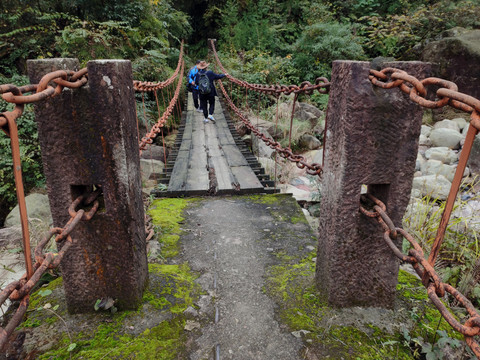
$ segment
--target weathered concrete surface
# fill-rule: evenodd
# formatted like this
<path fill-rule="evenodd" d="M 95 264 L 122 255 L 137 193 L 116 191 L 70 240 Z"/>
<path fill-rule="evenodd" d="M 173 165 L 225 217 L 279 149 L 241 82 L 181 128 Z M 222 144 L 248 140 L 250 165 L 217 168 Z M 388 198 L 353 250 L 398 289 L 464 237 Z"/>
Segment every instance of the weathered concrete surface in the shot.
<path fill-rule="evenodd" d="M 300 208 L 290 195 L 277 195 L 277 201 L 273 203 L 262 203 L 261 195 L 256 202 L 246 197 L 212 199 L 207 202 L 201 202 L 197 208 L 189 209 L 186 223 L 182 228 L 190 233 L 182 240 L 183 248 L 183 257 L 194 270 L 203 273 L 198 281 L 208 293 L 203 300 L 208 322 L 202 327 L 200 336 L 194 338 L 194 349 L 189 356 L 190 360 L 212 359 L 218 345 L 221 359 L 264 359 L 287 360 L 300 359 L 301 340 L 296 338 L 276 320 L 274 302 L 261 290 L 264 286 L 267 267 L 276 264 L 281 256 L 305 257 L 308 252 L 307 246 L 314 246 L 316 241 L 311 230 L 306 222 Z M 291 218 L 304 220 L 293 224 Z"/>
<path fill-rule="evenodd" d="M 327 117 L 325 157 L 322 179 L 322 195 L 317 264 L 317 284 L 320 291 L 324 293 L 331 305 L 342 307 L 356 306 L 393 307 L 399 262 L 383 240 L 383 231 L 376 221 L 359 213 L 361 185 L 368 185 L 370 192 L 386 204 L 388 213 L 395 224 L 401 225 L 401 220 L 409 198 L 417 153 L 423 110 L 411 101 L 408 96 L 398 89 L 386 90 L 373 86 L 368 79 L 370 64 L 366 62 L 334 61 Z M 430 65 L 419 62 L 394 62 L 383 65 L 400 68 L 417 77 L 424 78 L 429 75 Z M 401 244 L 400 237 L 395 243 Z"/>
<path fill-rule="evenodd" d="M 103 206 L 90 222 L 81 222 L 72 233 L 74 244 L 62 261 L 61 267 L 69 310 L 73 312 L 92 311 L 96 300 L 109 297 L 115 299 L 119 308 L 135 308 L 140 302 L 147 275 L 147 264 L 144 225 L 144 213 L 141 191 L 138 144 L 132 74 L 130 62 L 121 60 L 106 60 L 88 62 L 88 84 L 78 89 L 64 89 L 61 95 L 36 104 L 35 111 L 54 227 L 63 227 L 70 218 L 67 210 L 72 201 L 86 189 L 101 185 L 103 192 Z M 35 84 L 43 74 L 65 66 L 62 59 L 28 61 L 30 81 Z"/>

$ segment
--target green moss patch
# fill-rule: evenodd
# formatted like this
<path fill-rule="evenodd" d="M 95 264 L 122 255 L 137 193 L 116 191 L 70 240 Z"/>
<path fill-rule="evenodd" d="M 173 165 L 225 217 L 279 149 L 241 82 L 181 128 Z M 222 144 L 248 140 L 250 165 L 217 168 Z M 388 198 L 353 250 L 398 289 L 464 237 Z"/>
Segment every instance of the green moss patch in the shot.
<path fill-rule="evenodd" d="M 161 246 L 161 257 L 165 259 L 173 257 L 177 255 L 179 250 L 178 240 L 181 233 L 180 224 L 184 219 L 182 216 L 184 208 L 190 203 L 195 199 L 167 198 L 165 199 L 158 199 L 153 201 L 148 210 L 148 214 L 151 216 L 157 238 Z"/>
<path fill-rule="evenodd" d="M 143 305 L 136 311 L 126 311 L 119 313 L 99 312 L 71 316 L 67 312 L 60 279 L 56 280 L 32 295 L 32 301 L 24 327 L 36 327 L 37 334 L 34 343 L 38 343 L 47 340 L 54 343 L 35 358 L 42 359 L 155 359 L 167 360 L 182 358 L 186 339 L 184 310 L 189 306 L 193 306 L 194 302 L 200 293 L 200 286 L 193 281 L 198 277 L 193 274 L 187 264 L 175 265 L 149 264 L 149 283 L 143 297 Z M 43 308 L 47 305 L 48 309 Z"/>
<path fill-rule="evenodd" d="M 410 359 L 420 356 L 428 341 L 434 342 L 441 336 L 453 339 L 462 338 L 459 334 L 454 332 L 431 303 L 421 282 L 414 276 L 401 270 L 399 274 L 397 307 L 406 309 L 391 311 L 392 318 L 386 317 L 386 324 L 392 323 L 391 329 L 386 329 L 381 321 L 373 323 L 354 321 L 359 316 L 347 309 L 334 309 L 328 306 L 325 300 L 321 298 L 314 282 L 315 271 L 314 251 L 309 256 L 292 264 L 291 259 L 285 260 L 279 257 L 283 264 L 273 266 L 269 268 L 266 290 L 267 294 L 274 298 L 279 306 L 278 317 L 293 331 L 301 331 L 306 347 L 305 352 L 314 353 L 318 358 L 373 359 L 385 358 Z"/>
<path fill-rule="evenodd" d="M 200 293 L 200 286 L 193 281 L 198 277 L 193 274 L 187 264 L 178 265 L 150 264 L 149 271 L 151 275 L 149 287 L 145 292 L 143 297 L 144 301 L 150 303 L 155 309 L 164 309 L 168 308 L 172 313 L 177 314 L 181 313 L 189 306 L 193 306 L 193 297 Z"/>

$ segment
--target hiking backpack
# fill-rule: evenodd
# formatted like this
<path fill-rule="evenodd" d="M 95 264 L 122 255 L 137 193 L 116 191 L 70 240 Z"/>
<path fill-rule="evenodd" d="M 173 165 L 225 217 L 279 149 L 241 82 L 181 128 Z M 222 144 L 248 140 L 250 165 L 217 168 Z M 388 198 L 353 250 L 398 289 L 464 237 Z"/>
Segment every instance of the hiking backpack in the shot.
<path fill-rule="evenodd" d="M 201 94 L 206 95 L 211 93 L 211 88 L 210 81 L 206 73 L 207 72 L 203 72 L 198 74 L 199 78 L 198 83 L 198 89 L 200 93 Z"/>

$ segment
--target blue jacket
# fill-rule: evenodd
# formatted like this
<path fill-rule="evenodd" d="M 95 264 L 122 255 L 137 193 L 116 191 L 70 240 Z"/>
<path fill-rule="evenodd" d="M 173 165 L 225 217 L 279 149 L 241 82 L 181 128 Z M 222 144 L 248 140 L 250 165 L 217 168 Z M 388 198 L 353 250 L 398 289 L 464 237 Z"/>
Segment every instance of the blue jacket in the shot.
<path fill-rule="evenodd" d="M 191 68 L 188 75 L 188 82 L 191 84 L 194 89 L 198 90 L 198 86 L 197 85 L 193 86 L 193 83 L 195 79 L 195 77 L 199 70 L 198 70 L 197 66 L 195 66 Z"/>
<path fill-rule="evenodd" d="M 204 69 L 200 70 L 199 69 L 195 75 L 194 81 L 197 84 L 199 80 L 199 74 L 201 73 L 205 73 L 206 71 L 206 74 L 210 82 L 210 85 L 212 89 L 212 93 L 208 95 L 211 96 L 218 96 L 216 89 L 214 85 L 214 80 L 220 79 L 226 76 L 225 74 L 217 74 L 210 70 L 207 71 Z"/>

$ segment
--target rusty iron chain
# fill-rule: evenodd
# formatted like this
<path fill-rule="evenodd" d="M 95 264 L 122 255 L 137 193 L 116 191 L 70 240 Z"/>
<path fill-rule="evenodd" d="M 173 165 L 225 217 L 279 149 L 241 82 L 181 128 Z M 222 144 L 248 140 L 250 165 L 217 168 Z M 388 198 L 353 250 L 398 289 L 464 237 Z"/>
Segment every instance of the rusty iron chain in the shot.
<path fill-rule="evenodd" d="M 480 345 L 475 341 L 474 336 L 480 335 L 480 315 L 470 301 L 451 285 L 442 282 L 440 277 L 425 258 L 424 253 L 421 247 L 410 234 L 403 229 L 394 226 L 393 222 L 387 214 L 385 204 L 377 198 L 370 194 L 363 194 L 361 197 L 360 212 L 369 217 L 375 218 L 382 227 L 384 232 L 384 240 L 389 247 L 400 260 L 411 264 L 426 288 L 428 296 L 433 303 L 437 308 L 444 319 L 457 331 L 464 335 L 467 343 L 473 351 L 477 357 L 480 356 Z M 447 293 L 451 294 L 467 311 L 470 317 L 464 324 L 461 324 L 447 308 L 441 299 Z M 403 253 L 394 243 L 398 234 L 407 240 L 410 244 L 412 248 L 408 251 L 408 255 Z M 373 210 L 366 210 L 369 205 Z"/>
<path fill-rule="evenodd" d="M 292 93 L 298 94 L 303 93 L 310 95 L 316 90 L 322 94 L 328 94 L 330 87 L 330 83 L 326 77 L 318 77 L 315 82 L 315 84 L 313 84 L 308 81 L 304 81 L 299 85 L 280 85 L 252 84 L 234 77 L 227 72 L 220 60 L 215 47 L 214 41 L 211 39 L 211 46 L 215 58 L 218 65 L 229 81 L 247 89 L 262 93 L 271 94 L 278 96 L 283 93 L 283 94 L 288 95 Z"/>
<path fill-rule="evenodd" d="M 157 90 L 162 89 L 172 84 L 175 80 L 178 77 L 179 73 L 183 73 L 183 56 L 184 50 L 184 45 L 182 40 L 180 49 L 180 53 L 176 69 L 170 78 L 162 82 L 154 82 L 142 81 L 134 80 L 133 85 L 134 83 L 134 90 L 141 92 L 148 92 Z"/>
<path fill-rule="evenodd" d="M 182 62 L 180 74 L 175 92 L 167 108 L 155 125 L 153 125 L 149 133 L 145 135 L 139 143 L 140 151 L 145 150 L 148 144 L 152 144 L 154 139 L 162 130 L 162 128 L 166 123 L 169 118 L 173 112 L 176 104 L 178 100 L 183 79 L 184 62 Z"/>
<path fill-rule="evenodd" d="M 443 283 L 433 267 L 440 250 L 455 201 L 472 147 L 476 135 L 480 129 L 480 100 L 468 95 L 458 92 L 458 88 L 455 83 L 443 79 L 432 77 L 420 80 L 402 70 L 388 67 L 380 71 L 370 70 L 369 78 L 373 85 L 386 89 L 397 87 L 403 92 L 409 96 L 411 100 L 423 107 L 434 109 L 449 105 L 459 110 L 470 113 L 470 123 L 452 184 L 432 248 L 427 261 L 419 244 L 407 232 L 400 228 L 395 228 L 392 222 L 386 213 L 386 207 L 381 201 L 368 194 L 368 198 L 375 203 L 374 211 L 370 212 L 361 206 L 360 210 L 365 215 L 376 218 L 384 229 L 384 240 L 398 258 L 406 262 L 411 263 L 427 289 L 428 296 L 449 324 L 457 331 L 464 335 L 467 343 L 477 357 L 480 357 L 480 345 L 473 337 L 480 334 L 480 316 L 469 300 L 449 284 Z M 466 308 L 470 316 L 464 325 L 460 324 L 446 307 L 440 299 L 448 292 L 461 304 Z M 392 241 L 399 233 L 413 246 L 408 255 L 403 254 Z M 435 95 L 435 100 L 426 99 L 429 91 Z"/>
<path fill-rule="evenodd" d="M 283 148 L 280 143 L 274 140 L 267 137 L 254 126 L 240 111 L 233 103 L 226 91 L 221 80 L 218 80 L 221 89 L 225 99 L 230 108 L 234 111 L 247 128 L 250 130 L 267 145 L 271 148 L 278 152 L 280 156 L 292 162 L 295 162 L 297 167 L 301 169 L 306 168 L 306 172 L 311 175 L 316 175 L 320 176 L 322 172 L 322 166 L 317 163 L 308 164 L 302 155 L 294 154 L 290 148 Z"/>
<path fill-rule="evenodd" d="M 15 301 L 20 301 L 20 305 L 15 313 L 4 328 L 0 328 L 0 350 L 4 347 L 9 337 L 20 323 L 28 308 L 30 293 L 41 277 L 48 269 L 54 269 L 58 267 L 67 252 L 74 243 L 70 235 L 80 221 L 89 221 L 97 211 L 99 206 L 99 201 L 91 196 L 92 192 L 80 196 L 72 202 L 69 208 L 70 219 L 63 228 L 51 228 L 34 250 L 35 255 L 34 274 L 29 279 L 25 273 L 21 279 L 8 284 L 0 293 L 0 306 L 8 299 Z M 55 241 L 60 249 L 59 253 L 45 252 L 45 248 L 55 234 Z M 92 202 L 93 204 L 87 213 L 84 209 L 76 210 L 79 205 L 89 206 Z M 97 197 L 101 194 L 100 190 L 92 194 Z"/>

